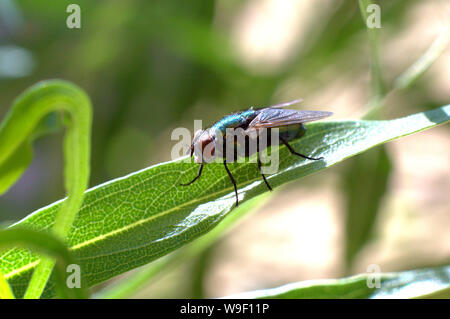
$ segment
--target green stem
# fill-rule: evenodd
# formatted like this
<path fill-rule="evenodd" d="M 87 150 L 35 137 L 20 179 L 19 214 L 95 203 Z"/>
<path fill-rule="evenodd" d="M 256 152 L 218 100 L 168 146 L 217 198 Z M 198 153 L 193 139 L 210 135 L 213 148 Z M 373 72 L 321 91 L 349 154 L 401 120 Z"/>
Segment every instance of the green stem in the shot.
<path fill-rule="evenodd" d="M 90 101 L 86 94 L 79 88 L 65 81 L 53 80 L 39 83 L 23 93 L 15 102 L 12 109 L 0 127 L 0 165 L 4 162 L 32 136 L 34 130 L 43 117 L 55 111 L 63 111 L 66 118 L 67 131 L 64 141 L 64 154 L 65 166 L 64 171 L 66 192 L 68 197 L 57 214 L 52 231 L 58 237 L 65 240 L 83 200 L 84 192 L 88 186 L 90 150 L 90 135 L 92 118 Z M 29 298 L 39 298 L 43 291 L 52 271 L 54 264 L 54 260 L 43 256 L 34 273 L 24 297 Z"/>
<path fill-rule="evenodd" d="M 367 25 L 367 21 L 369 17 L 367 10 L 367 7 L 373 3 L 369 0 L 359 0 L 359 5 L 363 21 L 366 25 L 369 38 L 371 58 L 371 68 L 373 100 L 373 104 L 377 105 L 385 94 L 385 87 L 384 82 L 382 76 L 382 72 L 379 53 L 379 28 L 369 28 Z"/>
<path fill-rule="evenodd" d="M 4 277 L 2 272 L 0 272 L 0 299 L 15 299 L 14 295 L 7 281 Z"/>
<path fill-rule="evenodd" d="M 394 89 L 403 89 L 407 88 L 417 80 L 423 73 L 427 71 L 436 60 L 440 57 L 447 47 L 450 40 L 450 33 L 448 27 L 444 27 L 437 38 L 435 40 L 423 55 L 418 59 L 395 80 L 393 85 Z"/>

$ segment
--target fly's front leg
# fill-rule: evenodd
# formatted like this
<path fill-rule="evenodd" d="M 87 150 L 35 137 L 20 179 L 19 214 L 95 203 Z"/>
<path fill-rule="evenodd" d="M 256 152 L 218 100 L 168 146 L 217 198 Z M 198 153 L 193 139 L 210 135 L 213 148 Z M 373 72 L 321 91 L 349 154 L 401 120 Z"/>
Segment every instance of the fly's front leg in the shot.
<path fill-rule="evenodd" d="M 190 182 L 186 184 L 181 183 L 180 185 L 183 186 L 187 186 L 193 183 L 200 177 L 202 173 L 203 167 L 204 164 L 200 164 L 200 168 L 199 168 L 197 176 Z"/>

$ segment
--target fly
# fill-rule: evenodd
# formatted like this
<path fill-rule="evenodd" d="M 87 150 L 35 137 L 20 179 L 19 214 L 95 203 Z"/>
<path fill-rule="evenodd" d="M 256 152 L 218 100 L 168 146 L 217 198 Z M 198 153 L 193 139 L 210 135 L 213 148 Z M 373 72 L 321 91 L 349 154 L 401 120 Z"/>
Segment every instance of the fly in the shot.
<path fill-rule="evenodd" d="M 258 109 L 251 108 L 247 110 L 231 114 L 226 116 L 205 130 L 200 130 L 195 133 L 190 149 L 190 157 L 194 156 L 194 160 L 200 165 L 197 175 L 193 180 L 181 186 L 187 186 L 195 182 L 201 176 L 204 165 L 209 162 L 216 156 L 222 158 L 225 169 L 234 187 L 236 199 L 236 206 L 238 206 L 238 195 L 236 182 L 227 165 L 227 157 L 225 153 L 217 154 L 216 149 L 222 134 L 224 141 L 226 137 L 226 131 L 230 129 L 235 130 L 238 128 L 242 129 L 244 133 L 255 132 L 265 129 L 269 131 L 272 127 L 279 129 L 279 141 L 287 147 L 291 154 L 310 160 L 320 160 L 324 157 L 315 158 L 304 155 L 295 151 L 288 142 L 292 140 L 300 138 L 305 134 L 306 130 L 303 123 L 319 120 L 331 116 L 333 112 L 315 111 L 303 111 L 287 109 L 282 108 L 301 102 L 299 99 L 285 103 Z M 258 134 L 256 147 L 258 168 L 261 175 L 270 192 L 272 189 L 261 169 L 260 148 L 260 142 Z M 251 155 L 247 147 L 245 156 Z M 194 150 L 199 150 L 200 154 L 194 152 Z M 233 159 L 236 160 L 236 154 Z M 269 146 L 270 142 L 265 145 Z"/>

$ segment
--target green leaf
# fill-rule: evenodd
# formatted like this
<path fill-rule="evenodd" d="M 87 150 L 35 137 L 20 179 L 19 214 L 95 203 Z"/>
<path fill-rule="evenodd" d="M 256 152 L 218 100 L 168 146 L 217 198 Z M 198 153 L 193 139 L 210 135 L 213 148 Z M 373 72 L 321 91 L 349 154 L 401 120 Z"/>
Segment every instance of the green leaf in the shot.
<path fill-rule="evenodd" d="M 27 136 L 22 136 L 23 140 L 22 144 L 16 144 L 16 148 L 9 156 L 4 158 L 4 162 L 0 164 L 0 195 L 6 192 L 19 179 L 30 164 L 32 160 L 33 156 L 32 144 L 35 139 L 47 134 L 56 132 L 61 128 L 61 124 L 59 118 L 55 112 L 53 112 L 43 118 Z M 16 126 L 20 126 L 24 118 L 16 119 L 11 120 L 12 116 L 10 115 L 8 119 L 10 121 L 14 121 Z M 6 125 L 6 121 L 2 123 L 0 131 L 3 130 Z"/>
<path fill-rule="evenodd" d="M 11 186 L 20 178 L 26 169 L 30 164 L 32 160 L 33 154 L 31 146 L 29 142 L 25 142 L 17 148 L 13 154 L 0 166 L 0 195 L 8 191 Z"/>
<path fill-rule="evenodd" d="M 206 165 L 201 178 L 189 187 L 180 187 L 179 183 L 189 181 L 197 173 L 198 164 L 184 162 L 182 159 L 153 166 L 121 178 L 105 183 L 87 191 L 81 209 L 74 222 L 66 242 L 80 263 L 87 285 L 91 286 L 152 261 L 173 251 L 209 231 L 221 221 L 235 205 L 233 187 L 222 165 L 213 163 Z M 433 110 L 390 121 L 345 121 L 310 123 L 306 135 L 291 144 L 295 149 L 316 157 L 324 156 L 324 161 L 310 161 L 291 155 L 285 147 L 280 147 L 280 166 L 278 172 L 267 179 L 274 187 L 321 170 L 382 143 L 448 122 L 450 118 L 450 105 Z M 21 295 L 37 260 L 36 256 L 20 249 L 13 249 L 0 256 L 0 269 L 11 284 L 17 297 Z M 243 202 L 268 190 L 259 174 L 256 163 L 235 163 L 228 165 L 239 187 L 239 201 Z M 16 225 L 47 231 L 52 226 L 55 215 L 64 201 L 59 201 L 32 214 Z M 48 288 L 45 296 L 53 296 L 52 291 Z"/>
<path fill-rule="evenodd" d="M 167 272 L 180 265 L 186 260 L 190 260 L 206 250 L 210 249 L 215 242 L 245 217 L 263 205 L 268 199 L 267 193 L 253 198 L 238 207 L 230 212 L 223 221 L 205 235 L 197 239 L 191 243 L 169 255 L 159 259 L 140 269 L 129 276 L 125 277 L 111 285 L 106 286 L 103 290 L 96 292 L 93 298 L 114 299 L 120 299 L 132 297 L 143 288 L 147 286 L 150 281 L 163 272 Z"/>
<path fill-rule="evenodd" d="M 77 262 L 69 250 L 59 238 L 53 235 L 28 229 L 21 228 L 17 228 L 0 231 L 0 250 L 4 250 L 5 248 L 22 247 L 50 256 L 56 259 L 55 278 L 59 297 L 86 298 L 87 296 L 86 290 L 83 287 L 79 288 L 69 288 L 66 284 L 65 280 L 67 267 L 72 264 L 77 264 Z"/>
<path fill-rule="evenodd" d="M 22 174 L 31 161 L 32 155 L 31 144 L 34 138 L 53 131 L 61 123 L 53 121 L 55 111 L 61 112 L 64 117 L 67 130 L 64 139 L 64 180 L 68 198 L 61 206 L 51 230 L 55 235 L 64 240 L 82 203 L 84 193 L 88 186 L 90 151 L 90 135 L 92 116 L 91 104 L 89 99 L 83 90 L 68 82 L 57 80 L 41 81 L 27 90 L 16 99 L 10 111 L 0 126 L 0 194 L 6 191 Z M 43 256 L 31 280 L 25 296 L 27 298 L 39 298 L 45 287 L 54 265 L 53 259 Z"/>
<path fill-rule="evenodd" d="M 448 298 L 450 295 L 450 265 L 446 267 L 423 269 L 394 273 L 376 273 L 360 275 L 341 279 L 323 280 L 314 280 L 290 284 L 276 288 L 243 293 L 226 297 L 229 298 L 259 298 L 263 299 L 267 298 L 280 299 L 351 299 L 374 298 L 426 298 L 430 297 L 437 298 Z"/>

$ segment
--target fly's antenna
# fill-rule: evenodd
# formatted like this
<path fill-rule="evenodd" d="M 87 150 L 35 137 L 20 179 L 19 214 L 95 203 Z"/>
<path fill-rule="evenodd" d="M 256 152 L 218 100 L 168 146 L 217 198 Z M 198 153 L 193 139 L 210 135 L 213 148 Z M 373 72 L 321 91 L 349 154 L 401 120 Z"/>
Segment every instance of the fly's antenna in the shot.
<path fill-rule="evenodd" d="M 292 105 L 297 104 L 303 101 L 303 100 L 304 99 L 301 98 L 297 99 L 287 102 L 271 106 L 267 107 L 270 108 L 281 108 Z"/>

